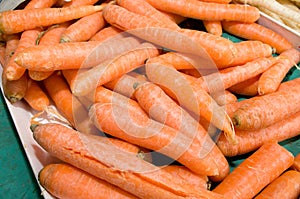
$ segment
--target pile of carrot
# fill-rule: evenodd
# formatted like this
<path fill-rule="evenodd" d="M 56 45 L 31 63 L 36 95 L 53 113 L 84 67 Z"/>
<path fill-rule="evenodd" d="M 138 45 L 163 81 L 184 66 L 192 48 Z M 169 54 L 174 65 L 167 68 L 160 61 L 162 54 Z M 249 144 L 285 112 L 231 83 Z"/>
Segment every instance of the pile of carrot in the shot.
<path fill-rule="evenodd" d="M 282 35 L 257 23 L 260 14 L 256 6 L 237 4 L 227 0 L 133 0 L 100 1 L 76 0 L 39 1 L 31 0 L 25 7 L 0 13 L 0 60 L 2 68 L 2 88 L 5 96 L 11 104 L 20 101 L 28 104 L 34 115 L 30 126 L 36 143 L 62 163 L 46 165 L 39 173 L 38 178 L 40 185 L 56 198 L 210 198 L 214 199 L 237 198 L 297 198 L 300 194 L 299 157 L 278 143 L 300 135 L 300 78 L 284 81 L 289 71 L 298 69 L 297 65 L 300 61 L 300 51 Z M 44 112 L 54 114 L 61 120 L 61 124 L 52 122 L 43 124 L 37 119 Z M 245 155 L 242 163 L 230 172 L 230 158 Z M 236 42 L 224 37 L 224 33 L 246 39 Z M 186 26 L 192 20 L 203 27 Z M 240 101 L 240 95 L 247 98 Z"/>

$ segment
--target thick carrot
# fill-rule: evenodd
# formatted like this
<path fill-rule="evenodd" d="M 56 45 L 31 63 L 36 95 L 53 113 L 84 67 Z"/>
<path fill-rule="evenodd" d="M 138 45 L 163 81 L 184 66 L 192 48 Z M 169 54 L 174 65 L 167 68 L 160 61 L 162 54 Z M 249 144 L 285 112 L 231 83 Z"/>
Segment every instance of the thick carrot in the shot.
<path fill-rule="evenodd" d="M 222 35 L 223 31 L 221 23 L 221 21 L 211 21 L 205 20 L 204 19 L 203 24 L 207 32 L 215 35 L 220 36 Z"/>
<path fill-rule="evenodd" d="M 293 47 L 292 43 L 291 43 L 282 35 L 268 28 L 257 23 L 246 23 L 227 21 L 223 21 L 222 24 L 223 29 L 228 32 L 239 37 L 251 40 L 257 40 L 270 45 L 271 46 L 275 48 L 277 53 L 280 53 Z"/>
<path fill-rule="evenodd" d="M 68 164 L 62 163 L 57 164 L 51 164 L 47 165 L 40 170 L 38 177 L 40 184 L 50 193 L 55 197 L 60 198 L 76 198 L 80 199 L 89 198 L 105 198 L 107 197 L 115 199 L 131 199 L 138 198 L 121 189 L 107 182 L 89 174 L 84 171 L 73 166 Z"/>
<path fill-rule="evenodd" d="M 107 27 L 106 27 L 100 30 L 91 37 L 89 41 L 103 41 L 107 39 L 112 37 L 117 38 L 115 37 L 119 38 L 119 35 L 121 37 L 125 37 L 126 34 L 119 34 L 123 32 L 123 30 L 121 30 L 113 26 L 109 26 Z M 117 34 L 118 36 L 116 36 Z"/>
<path fill-rule="evenodd" d="M 219 106 L 208 93 L 196 84 L 195 83 L 189 84 L 191 83 L 175 69 L 170 66 L 166 62 L 163 66 L 161 63 L 153 63 L 149 62 L 151 63 L 146 63 L 146 68 L 147 78 L 154 83 L 161 85 L 170 90 L 175 94 L 178 100 L 179 104 L 195 114 L 204 118 L 209 121 L 213 124 L 218 128 L 224 130 L 225 133 L 232 142 L 235 142 L 234 135 L 234 130 L 232 126 L 230 118 L 226 114 L 222 107 Z"/>
<path fill-rule="evenodd" d="M 60 72 L 56 72 L 46 79 L 42 81 L 49 96 L 53 101 L 56 107 L 69 122 L 73 127 L 82 132 L 92 134 L 99 134 L 99 132 L 93 124 L 88 119 L 88 113 L 86 109 L 76 97 L 72 95 L 69 86 Z"/>
<path fill-rule="evenodd" d="M 52 155 L 62 160 L 99 178 L 119 187 L 124 190 L 138 197 L 143 198 L 155 199 L 156 198 L 166 199 L 199 198 L 203 197 L 219 199 L 217 198 L 223 198 L 220 194 L 216 194 L 212 192 L 202 189 L 195 193 L 188 187 L 178 183 L 176 179 L 165 171 L 133 155 L 120 150 L 109 143 L 107 139 L 100 136 L 94 136 L 81 133 L 60 124 L 50 124 L 38 125 L 34 130 L 33 135 L 38 144 Z M 164 176 L 164 178 L 157 178 L 157 176 Z"/>
<path fill-rule="evenodd" d="M 260 74 L 256 76 L 243 81 L 232 86 L 228 88 L 228 90 L 235 94 L 237 94 L 247 96 L 254 96 L 258 95 L 258 81 L 261 75 L 262 74 Z"/>
<path fill-rule="evenodd" d="M 300 172 L 300 153 L 299 153 L 295 155 L 294 162 L 291 168 L 295 170 Z"/>
<path fill-rule="evenodd" d="M 288 169 L 293 162 L 294 156 L 287 150 L 275 142 L 271 142 L 263 145 L 255 152 L 247 158 L 228 175 L 213 191 L 220 194 L 224 195 L 224 197 L 233 199 L 252 198 L 257 194 L 267 185 L 275 179 L 287 169 Z"/>
<path fill-rule="evenodd" d="M 96 12 L 96 13 L 83 17 L 79 19 L 68 27 L 64 32 L 61 37 L 60 40 L 61 43 L 66 42 L 76 42 L 85 41 L 89 40 L 89 39 L 106 25 L 106 21 L 105 23 L 102 13 L 102 12 Z"/>
<path fill-rule="evenodd" d="M 121 6 L 125 8 L 130 11 L 140 15 L 143 15 L 165 24 L 167 28 L 173 29 L 175 30 L 180 28 L 178 25 L 169 18 L 163 14 L 158 10 L 148 3 L 147 1 L 143 0 L 134 0 L 136 1 L 128 0 L 117 0 L 116 3 Z"/>
<path fill-rule="evenodd" d="M 297 100 L 299 96 L 300 92 L 299 82 L 299 78 L 292 80 L 290 80 L 290 84 L 283 89 L 277 91 L 269 94 L 253 98 L 247 103 L 242 106 L 236 110 L 232 118 L 234 124 L 237 129 L 241 129 L 246 130 L 263 128 L 275 123 L 292 115 L 300 111 L 300 105 Z"/>
<path fill-rule="evenodd" d="M 85 6 L 62 8 L 39 8 L 27 10 L 28 9 L 4 11 L 0 13 L 0 32 L 8 34 L 23 32 L 25 30 L 33 29 L 35 28 L 48 26 L 61 23 L 86 16 L 102 10 L 103 5 L 95 6 L 87 5 L 89 6 Z"/>
<path fill-rule="evenodd" d="M 155 45 L 146 42 L 120 55 L 94 67 L 78 75 L 72 91 L 74 95 L 81 96 L 86 94 L 97 87 L 104 84 L 125 74 L 126 73 L 131 71 L 143 65 L 146 60 L 150 58 L 158 55 L 160 51 Z"/>
<path fill-rule="evenodd" d="M 297 50 L 293 48 L 290 49 L 285 51 L 280 54 L 278 58 L 278 63 L 277 63 L 267 70 L 263 72 L 258 82 L 258 93 L 261 95 L 269 93 L 271 93 L 277 90 L 280 84 L 290 69 L 298 63 L 300 62 L 300 51 Z"/>
<path fill-rule="evenodd" d="M 248 131 L 246 130 L 236 130 L 236 137 L 238 144 L 234 145 L 227 141 L 225 137 L 221 134 L 217 142 L 219 148 L 225 156 L 231 157 L 233 156 L 245 154 L 255 150 L 267 142 L 274 140 L 279 142 L 299 135 L 299 129 L 300 127 L 299 122 L 300 114 L 299 112 L 295 114 L 274 124 L 262 129 Z"/>
<path fill-rule="evenodd" d="M 300 193 L 300 173 L 297 171 L 290 170 L 285 172 L 280 176 L 270 183 L 262 192 L 257 195 L 254 199 L 263 199 L 267 198 L 278 199 L 296 199 L 299 197 Z"/>
<path fill-rule="evenodd" d="M 259 11 L 256 7 L 242 5 L 232 4 L 224 4 L 208 2 L 203 2 L 196 0 L 180 0 L 176 1 L 168 0 L 164 0 L 159 2 L 154 0 L 147 0 L 151 5 L 160 10 L 161 10 L 181 15 L 190 18 L 194 18 L 204 20 L 220 21 L 222 20 L 235 21 L 250 22 L 254 22 L 260 17 Z"/>
<path fill-rule="evenodd" d="M 29 1 L 26 5 L 24 9 L 42 8 L 49 8 L 53 6 L 56 2 L 56 0 L 42 0 L 44 1 L 36 0 L 33 0 Z"/>
<path fill-rule="evenodd" d="M 41 85 L 37 82 L 29 78 L 28 83 L 27 89 L 25 94 L 24 99 L 29 105 L 29 106 L 35 110 L 39 111 L 43 111 L 50 104 L 49 99 L 47 95 L 41 87 Z"/>
<path fill-rule="evenodd" d="M 23 67 L 21 67 L 13 60 L 16 58 L 17 54 L 21 52 L 25 49 L 32 46 L 36 45 L 36 41 L 38 37 L 41 32 L 41 29 L 39 28 L 35 29 L 29 30 L 23 32 L 19 41 L 17 48 L 7 64 L 6 67 L 5 75 L 6 75 L 8 80 L 16 80 L 20 78 L 25 72 L 27 70 Z"/>

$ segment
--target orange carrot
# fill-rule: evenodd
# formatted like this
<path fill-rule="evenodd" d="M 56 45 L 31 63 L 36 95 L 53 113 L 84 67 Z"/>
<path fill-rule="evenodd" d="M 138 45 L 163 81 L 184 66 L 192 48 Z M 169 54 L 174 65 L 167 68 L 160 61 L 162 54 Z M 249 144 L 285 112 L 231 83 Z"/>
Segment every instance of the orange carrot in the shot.
<path fill-rule="evenodd" d="M 35 28 L 48 26 L 61 23 L 86 16 L 102 10 L 103 5 L 95 6 L 87 5 L 89 6 L 85 6 L 62 8 L 39 8 L 27 10 L 28 9 L 17 10 L 13 10 L 5 11 L 0 13 L 0 32 L 8 34 L 16 33 Z"/>
<path fill-rule="evenodd" d="M 199 1 L 208 2 L 221 3 L 226 4 L 230 3 L 232 0 L 201 0 Z"/>
<path fill-rule="evenodd" d="M 22 52 L 25 49 L 32 46 L 36 45 L 36 42 L 38 37 L 41 32 L 41 30 L 40 28 L 36 28 L 38 29 L 28 30 L 23 32 L 19 41 L 18 46 L 14 53 L 7 64 L 6 69 L 5 75 L 6 75 L 8 80 L 16 80 L 18 79 L 25 73 L 26 69 L 22 67 L 21 67 L 16 63 L 14 61 L 18 53 Z"/>
<path fill-rule="evenodd" d="M 42 8 L 48 8 L 53 6 L 56 2 L 56 0 L 45 0 L 47 1 L 43 0 L 44 1 L 36 0 L 32 0 L 28 2 L 24 9 Z"/>
<path fill-rule="evenodd" d="M 136 1 L 128 0 L 117 0 L 116 3 L 121 6 L 125 8 L 130 11 L 140 15 L 143 15 L 165 24 L 167 28 L 173 29 L 175 30 L 180 28 L 178 25 L 163 14 L 158 10 L 149 4 L 147 1 L 143 0 L 134 0 Z"/>
<path fill-rule="evenodd" d="M 172 66 L 178 70 L 187 69 L 191 69 L 200 68 L 200 66 L 196 65 L 198 63 L 193 63 L 197 61 L 195 58 L 195 60 L 193 59 L 194 57 L 190 55 L 186 54 L 184 54 L 176 52 L 168 52 L 163 54 L 162 54 L 157 57 L 160 58 L 155 61 L 159 61 L 159 59 L 162 59 L 167 62 L 171 64 L 172 64 Z"/>
<path fill-rule="evenodd" d="M 57 164 L 50 164 L 43 167 L 39 173 L 38 178 L 41 185 L 43 187 L 50 193 L 55 197 L 60 198 L 97 198 L 105 198 L 107 197 L 117 199 L 131 199 L 138 198 L 121 189 L 107 182 L 89 174 L 75 167 L 68 164 L 62 163 Z M 64 186 L 67 184 L 69 186 Z"/>
<path fill-rule="evenodd" d="M 299 153 L 295 155 L 294 162 L 292 166 L 292 169 L 299 171 L 300 171 L 300 153 Z"/>
<path fill-rule="evenodd" d="M 229 103 L 237 102 L 238 100 L 236 96 L 229 91 L 227 90 L 223 91 L 225 92 L 216 93 L 212 94 L 212 96 L 217 103 L 221 106 L 222 106 Z"/>
<path fill-rule="evenodd" d="M 224 195 L 225 198 L 240 199 L 245 198 L 253 198 L 257 194 L 267 185 L 275 179 L 288 168 L 293 163 L 294 157 L 291 153 L 277 143 L 275 142 L 271 142 L 265 144 L 250 156 L 246 159 L 229 174 L 213 191 L 220 194 Z"/>
<path fill-rule="evenodd" d="M 205 20 L 204 19 L 203 24 L 207 32 L 218 36 L 221 36 L 223 32 L 222 26 L 220 21 L 211 21 Z"/>
<path fill-rule="evenodd" d="M 146 42 L 122 54 L 121 55 L 111 59 L 78 75 L 76 82 L 72 91 L 75 95 L 80 96 L 84 95 L 94 89 L 98 86 L 102 85 L 112 80 L 121 76 L 126 73 L 131 71 L 139 67 L 144 64 L 145 60 L 151 57 L 157 56 L 159 54 L 159 50 L 155 45 Z"/>
<path fill-rule="evenodd" d="M 28 83 L 27 89 L 25 94 L 24 99 L 29 105 L 29 106 L 35 110 L 39 111 L 43 111 L 50 103 L 47 95 L 41 87 L 39 83 L 29 78 Z"/>
<path fill-rule="evenodd" d="M 100 30 L 94 35 L 90 38 L 90 41 L 103 41 L 109 38 L 114 37 L 114 38 L 125 37 L 126 34 L 120 34 L 124 31 L 122 30 L 121 30 L 113 26 L 109 26 L 107 27 L 106 27 Z M 116 36 L 117 35 L 119 36 Z"/>
<path fill-rule="evenodd" d="M 76 42 L 85 41 L 89 40 L 89 39 L 106 25 L 106 22 L 105 22 L 101 12 L 96 12 L 96 13 L 80 18 L 80 19 L 72 24 L 65 30 L 60 39 L 60 43 L 67 42 Z"/>
<path fill-rule="evenodd" d="M 296 78 L 298 79 L 291 80 L 286 89 L 282 89 L 272 93 L 265 95 L 253 98 L 249 102 L 245 104 L 235 111 L 234 115 L 232 118 L 234 124 L 236 128 L 246 130 L 263 128 L 266 127 L 292 115 L 300 110 L 300 105 L 297 100 L 299 96 L 300 92 L 299 82 L 300 78 Z"/>
<path fill-rule="evenodd" d="M 258 19 L 260 15 L 258 9 L 254 7 L 250 6 L 241 5 L 233 4 L 224 4 L 208 2 L 203 2 L 196 0 L 180 0 L 176 1 L 168 0 L 164 0 L 159 2 L 154 0 L 147 0 L 152 6 L 160 10 L 169 12 L 181 15 L 190 18 L 194 18 L 204 20 L 220 21 L 222 20 L 235 21 L 250 22 L 254 22 Z"/>
<path fill-rule="evenodd" d="M 93 5 L 97 2 L 99 1 L 97 0 L 72 0 L 68 2 L 65 2 L 63 5 L 63 7 L 71 7 L 71 6 L 73 7 L 87 5 Z"/>
<path fill-rule="evenodd" d="M 257 195 L 254 199 L 263 199 L 267 198 L 278 199 L 297 199 L 300 194 L 300 173 L 296 171 L 290 170 L 285 172 L 280 176 L 270 183 L 262 192 Z"/>
<path fill-rule="evenodd" d="M 228 88 L 228 90 L 235 94 L 238 94 L 246 96 L 256 96 L 258 93 L 258 81 L 261 75 L 261 74 L 258 75 L 253 77 L 236 84 Z"/>
<path fill-rule="evenodd" d="M 225 133 L 232 142 L 235 142 L 234 135 L 234 130 L 232 126 L 230 118 L 226 114 L 222 107 L 217 104 L 210 95 L 195 83 L 190 84 L 190 82 L 175 69 L 171 66 L 169 67 L 167 62 L 163 65 L 160 63 L 151 63 L 146 62 L 146 66 L 147 78 L 154 83 L 161 85 L 170 90 L 175 94 L 178 99 L 179 104 L 195 114 L 204 118 L 209 121 L 213 124 L 220 129 L 223 129 Z"/>
<path fill-rule="evenodd" d="M 33 135 L 38 144 L 52 155 L 62 160 L 99 178 L 119 187 L 124 190 L 140 198 L 147 198 L 151 199 L 158 198 L 165 199 L 202 198 L 202 197 L 219 199 L 223 198 L 221 195 L 202 189 L 195 193 L 190 187 L 178 182 L 172 175 L 161 169 L 129 153 L 122 151 L 111 145 L 107 139 L 100 136 L 95 136 L 81 133 L 60 124 L 42 124 L 33 129 Z M 164 178 L 158 178 L 158 176 L 164 176 Z"/>
<path fill-rule="evenodd" d="M 95 127 L 88 119 L 88 113 L 86 109 L 77 98 L 73 96 L 67 83 L 63 77 L 59 72 L 56 72 L 46 79 L 42 81 L 48 94 L 53 101 L 57 108 L 73 127 L 85 133 L 94 134 L 99 134 L 99 131 Z"/>
<path fill-rule="evenodd" d="M 5 43 L 0 43 L 0 63 L 3 67 L 5 60 L 5 53 L 6 47 Z"/>
<path fill-rule="evenodd" d="M 159 122 L 163 123 L 183 133 L 196 141 L 199 149 L 199 154 L 203 159 L 203 165 L 208 164 L 206 167 L 212 167 L 209 162 L 212 160 L 217 163 L 217 167 L 219 172 L 218 176 L 213 176 L 220 181 L 228 175 L 229 171 L 229 167 L 227 161 L 223 155 L 215 145 L 212 140 L 202 126 L 193 118 L 182 108 L 168 96 L 163 91 L 160 87 L 154 84 L 149 82 L 137 86 L 134 95 L 138 102 L 145 111 L 149 114 L 150 118 L 152 118 Z"/>
<path fill-rule="evenodd" d="M 163 11 L 160 10 L 161 13 L 165 15 L 177 24 L 179 24 L 185 20 L 187 18 L 176 14 Z"/>
<path fill-rule="evenodd" d="M 258 93 L 261 95 L 273 92 L 277 90 L 280 84 L 290 69 L 298 63 L 300 62 L 300 52 L 297 50 L 293 48 L 290 49 L 285 51 L 280 54 L 278 58 L 278 63 L 277 63 L 270 68 L 264 72 L 262 74 L 258 82 Z"/>
<path fill-rule="evenodd" d="M 299 124 L 300 112 L 299 112 L 289 117 L 271 125 L 265 128 L 256 130 L 236 130 L 236 137 L 238 144 L 234 145 L 227 141 L 225 137 L 221 134 L 217 142 L 219 148 L 225 156 L 231 157 L 233 156 L 245 154 L 255 150 L 261 146 L 265 143 L 274 140 L 279 142 L 299 135 L 299 130 L 300 126 Z"/>
<path fill-rule="evenodd" d="M 258 40 L 270 45 L 276 49 L 276 52 L 280 53 L 293 47 L 293 45 L 282 35 L 266 27 L 256 23 L 247 23 L 235 22 L 223 21 L 221 26 L 225 29 L 224 30 L 232 34 L 246 39 L 253 40 Z"/>

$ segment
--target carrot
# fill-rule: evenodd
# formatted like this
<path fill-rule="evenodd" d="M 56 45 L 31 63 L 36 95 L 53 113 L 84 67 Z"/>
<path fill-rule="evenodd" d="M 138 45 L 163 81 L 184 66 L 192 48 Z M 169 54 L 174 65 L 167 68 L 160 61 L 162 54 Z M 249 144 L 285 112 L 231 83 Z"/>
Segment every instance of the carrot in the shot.
<path fill-rule="evenodd" d="M 261 74 L 258 75 L 253 77 L 236 84 L 228 88 L 228 90 L 235 94 L 237 94 L 247 96 L 256 96 L 258 93 L 258 81 L 261 75 Z"/>
<path fill-rule="evenodd" d="M 149 114 L 150 118 L 152 118 L 159 122 L 163 123 L 183 133 L 192 139 L 194 139 L 198 146 L 199 150 L 199 156 L 203 158 L 203 165 L 208 164 L 206 167 L 212 167 L 209 162 L 212 160 L 218 163 L 217 166 L 219 172 L 219 176 L 213 176 L 220 181 L 229 173 L 229 167 L 227 161 L 208 135 L 204 128 L 182 108 L 168 96 L 163 91 L 160 87 L 154 84 L 149 82 L 137 86 L 134 95 L 138 102 L 145 111 Z"/>
<path fill-rule="evenodd" d="M 297 171 L 300 171 L 300 153 L 299 153 L 295 155 L 294 162 L 291 168 Z"/>
<path fill-rule="evenodd" d="M 0 43 L 0 63 L 3 67 L 5 60 L 5 53 L 6 47 L 5 43 Z"/>
<path fill-rule="evenodd" d="M 56 2 L 56 0 L 45 0 L 47 1 L 43 0 L 45 1 L 36 0 L 32 0 L 28 2 L 24 9 L 42 8 L 48 8 L 53 6 Z"/>
<path fill-rule="evenodd" d="M 227 4 L 231 2 L 231 0 L 201 0 L 199 1 L 207 2 L 220 3 Z"/>
<path fill-rule="evenodd" d="M 133 37 L 121 39 L 114 40 L 114 39 L 103 42 L 94 41 L 84 42 L 76 42 L 62 43 L 54 45 L 50 48 L 47 46 L 37 46 L 25 49 L 22 53 L 19 53 L 15 60 L 17 64 L 30 70 L 43 71 L 63 70 L 68 69 L 90 68 L 108 59 L 136 46 L 141 43 L 137 39 Z M 39 57 L 39 59 L 32 59 L 32 57 Z"/>
<path fill-rule="evenodd" d="M 232 4 L 224 4 L 208 2 L 203 2 L 196 0 L 181 0 L 177 1 L 165 0 L 158 2 L 154 0 L 147 0 L 152 6 L 160 10 L 169 12 L 181 15 L 190 18 L 194 18 L 202 20 L 206 20 L 219 21 L 223 20 L 234 21 L 251 22 L 255 22 L 259 17 L 259 11 L 256 7 L 242 5 Z"/>
<path fill-rule="evenodd" d="M 300 52 L 297 50 L 293 48 L 290 49 L 285 51 L 280 54 L 278 58 L 278 63 L 277 63 L 273 66 L 264 72 L 262 74 L 258 82 L 258 93 L 261 95 L 273 92 L 277 90 L 280 84 L 290 69 L 298 63 L 300 62 Z"/>
<path fill-rule="evenodd" d="M 43 111 L 50 103 L 47 95 L 42 89 L 39 83 L 29 78 L 28 80 L 28 84 L 27 89 L 25 94 L 24 99 L 29 105 L 29 106 L 35 110 L 39 111 Z"/>
<path fill-rule="evenodd" d="M 229 103 L 237 102 L 238 100 L 236 96 L 237 95 L 232 94 L 230 91 L 226 90 L 223 92 L 212 94 L 212 96 L 217 103 L 221 106 L 222 106 Z"/>
<path fill-rule="evenodd" d="M 137 14 L 146 16 L 160 22 L 165 24 L 167 28 L 173 29 L 175 30 L 180 28 L 178 25 L 163 14 L 158 10 L 148 3 L 147 1 L 143 0 L 134 0 L 136 1 L 128 0 L 117 0 L 116 3 L 121 6 L 132 12 L 136 13 Z"/>
<path fill-rule="evenodd" d="M 264 128 L 287 117 L 292 115 L 300 110 L 300 106 L 297 102 L 300 92 L 299 82 L 299 78 L 291 80 L 286 89 L 282 89 L 276 92 L 265 95 L 259 97 L 251 98 L 253 99 L 236 110 L 232 119 L 234 124 L 237 129 L 242 129 L 244 130 Z"/>
<path fill-rule="evenodd" d="M 299 112 L 289 117 L 271 125 L 265 128 L 256 130 L 236 130 L 236 137 L 238 144 L 234 145 L 227 141 L 225 137 L 222 135 L 218 138 L 217 144 L 219 148 L 225 156 L 232 157 L 237 155 L 241 155 L 255 150 L 261 146 L 265 143 L 274 140 L 279 142 L 299 135 L 299 129 L 300 127 L 299 122 L 300 114 Z"/>
<path fill-rule="evenodd" d="M 38 37 L 41 32 L 41 30 L 40 28 L 36 28 L 38 29 L 28 30 L 23 32 L 19 41 L 17 48 L 12 56 L 8 62 L 6 67 L 5 75 L 6 75 L 8 80 L 16 80 L 18 79 L 25 73 L 26 69 L 22 67 L 21 67 L 16 63 L 14 61 L 18 53 L 22 52 L 25 49 L 32 46 L 36 45 L 36 41 Z"/>
<path fill-rule="evenodd" d="M 107 197 L 117 199 L 132 199 L 136 197 L 113 185 L 109 183 L 87 173 L 75 167 L 68 164 L 62 163 L 52 164 L 47 165 L 40 170 L 38 177 L 40 184 L 50 193 L 55 197 L 60 198 L 97 198 L 103 198 Z"/>
<path fill-rule="evenodd" d="M 62 125 L 50 123 L 37 126 L 33 131 L 33 135 L 38 144 L 52 155 L 62 160 L 99 178 L 119 187 L 120 188 L 140 198 L 147 198 L 152 199 L 157 198 L 165 199 L 199 198 L 204 197 L 211 198 L 223 198 L 221 195 L 202 189 L 195 193 L 190 190 L 190 187 L 185 186 L 178 182 L 172 175 L 157 167 L 133 155 L 120 150 L 110 144 L 106 138 L 81 133 Z M 164 178 L 159 178 L 156 176 L 164 176 Z"/>
<path fill-rule="evenodd" d="M 102 10 L 103 6 L 101 5 L 97 6 L 93 6 L 87 5 L 89 6 L 85 6 L 62 8 L 39 8 L 27 10 L 28 9 L 16 10 L 12 10 L 1 12 L 0 17 L 0 32 L 7 34 L 17 33 L 22 32 L 25 30 L 33 29 L 35 28 L 48 26 L 61 23 L 86 16 Z"/>
<path fill-rule="evenodd" d="M 71 0 L 69 1 L 64 3 L 63 6 L 64 7 L 74 7 L 86 5 L 93 5 L 99 1 L 97 0 Z"/>
<path fill-rule="evenodd" d="M 169 18 L 177 24 L 179 24 L 185 20 L 187 18 L 176 14 L 163 11 L 160 10 L 160 12 Z"/>
<path fill-rule="evenodd" d="M 255 152 L 247 158 L 230 173 L 213 191 L 214 192 L 224 195 L 224 197 L 229 198 L 253 198 L 257 194 L 267 185 L 275 179 L 288 168 L 289 168 L 293 161 L 294 157 L 291 153 L 274 141 L 263 145 Z"/>
<path fill-rule="evenodd" d="M 170 51 L 172 52 L 169 52 L 159 55 L 157 60 L 155 61 L 159 61 L 161 59 L 171 64 L 172 64 L 172 66 L 178 70 L 187 69 L 197 69 L 201 67 L 197 65 L 197 61 L 199 61 L 192 55 L 186 54 Z M 194 58 L 196 59 L 193 59 Z"/>
<path fill-rule="evenodd" d="M 223 31 L 221 23 L 221 21 L 211 21 L 205 20 L 204 19 L 203 24 L 207 32 L 215 35 L 220 36 L 222 35 Z"/>
<path fill-rule="evenodd" d="M 290 170 L 285 172 L 280 176 L 273 181 L 260 193 L 254 198 L 257 199 L 272 198 L 275 199 L 297 199 L 300 194 L 300 173 L 296 171 Z"/>
<path fill-rule="evenodd" d="M 194 83 L 190 84 L 176 69 L 172 68 L 172 66 L 168 67 L 168 62 L 163 65 L 159 63 L 146 63 L 146 67 L 147 77 L 154 83 L 161 85 L 170 90 L 175 94 L 178 99 L 179 104 L 190 111 L 197 115 L 202 117 L 209 121 L 213 124 L 220 129 L 223 129 L 225 133 L 232 142 L 235 142 L 234 135 L 234 130 L 232 126 L 231 122 L 223 108 L 218 105 L 212 98 L 209 94 L 196 84 Z"/>
<path fill-rule="evenodd" d="M 67 42 L 76 42 L 85 41 L 89 40 L 89 39 L 106 25 L 106 22 L 105 22 L 101 12 L 96 12 L 96 13 L 83 17 L 79 19 L 67 28 L 62 35 L 60 39 L 60 43 Z"/>
<path fill-rule="evenodd" d="M 73 127 L 77 129 L 82 132 L 92 134 L 99 134 L 99 131 L 95 127 L 88 119 L 88 113 L 86 109 L 76 97 L 72 95 L 69 86 L 63 77 L 60 72 L 56 72 L 46 79 L 42 81 L 48 94 L 53 101 L 56 107 L 68 121 L 71 125 Z"/>
<path fill-rule="evenodd" d="M 97 66 L 92 68 L 85 72 L 78 75 L 76 82 L 72 91 L 75 95 L 80 96 L 84 95 L 94 89 L 98 86 L 102 85 L 112 80 L 121 76 L 126 73 L 131 71 L 139 67 L 144 64 L 145 60 L 151 57 L 157 56 L 159 53 L 159 49 L 151 43 L 146 43 L 141 44 L 133 49 L 128 51 Z"/>
<path fill-rule="evenodd" d="M 120 34 L 124 31 L 122 30 L 121 30 L 113 26 L 110 26 L 106 27 L 100 30 L 88 40 L 91 41 L 103 41 L 107 39 L 112 37 L 117 38 L 115 37 L 119 38 L 119 35 L 121 37 L 125 37 L 126 34 Z M 118 36 L 116 36 L 117 34 Z"/>
<path fill-rule="evenodd" d="M 276 52 L 280 53 L 293 47 L 292 43 L 291 43 L 282 35 L 266 27 L 256 23 L 246 23 L 227 21 L 223 21 L 222 24 L 223 29 L 228 32 L 232 34 L 245 39 L 262 41 L 264 43 L 268 44 L 276 49 Z"/>

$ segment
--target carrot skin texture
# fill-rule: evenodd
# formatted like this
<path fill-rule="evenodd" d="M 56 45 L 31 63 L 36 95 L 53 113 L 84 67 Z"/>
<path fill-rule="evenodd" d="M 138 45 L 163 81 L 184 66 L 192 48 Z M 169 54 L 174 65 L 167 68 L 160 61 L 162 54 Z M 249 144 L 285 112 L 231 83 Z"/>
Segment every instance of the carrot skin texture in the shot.
<path fill-rule="evenodd" d="M 275 142 L 271 142 L 263 145 L 259 149 L 246 159 L 229 174 L 213 191 L 217 193 L 222 194 L 227 198 L 238 199 L 249 198 L 253 198 L 257 194 L 267 185 L 271 182 L 291 166 L 294 160 L 294 156 L 288 151 L 277 143 Z"/>
<path fill-rule="evenodd" d="M 5 53 L 6 47 L 4 43 L 2 43 L 4 44 L 0 43 L 0 63 L 3 67 L 5 60 Z"/>
<path fill-rule="evenodd" d="M 0 31 L 6 34 L 10 34 L 22 32 L 25 30 L 34 29 L 34 28 L 43 27 L 55 24 L 61 23 L 86 16 L 102 10 L 104 6 L 92 6 L 88 5 L 88 6 L 73 7 L 63 8 L 39 8 L 27 10 L 26 9 L 20 10 L 15 10 L 7 11 L 0 13 Z"/>
<path fill-rule="evenodd" d="M 136 199 L 138 198 L 113 185 L 94 176 L 89 174 L 84 171 L 73 166 L 65 163 L 61 163 L 59 164 L 50 164 L 43 167 L 38 176 L 39 181 L 44 188 L 55 197 L 68 199 L 69 198 L 76 198 L 80 199 L 87 198 L 103 198 L 107 197 L 115 199 Z M 69 186 L 64 186 L 67 184 Z"/>
<path fill-rule="evenodd" d="M 121 37 L 125 37 L 125 34 L 119 34 L 123 32 L 123 30 L 121 30 L 113 26 L 109 26 L 107 27 L 106 27 L 100 30 L 92 36 L 89 40 L 90 41 L 103 41 L 109 38 L 113 37 L 117 35 Z"/>
<path fill-rule="evenodd" d="M 36 0 L 32 0 L 30 1 L 29 1 L 27 5 L 26 4 L 25 9 L 41 8 L 49 8 L 53 6 L 56 2 L 56 0 L 48 0 L 44 1 Z"/>
<path fill-rule="evenodd" d="M 267 198 L 278 199 L 297 199 L 300 194 L 300 173 L 297 171 L 292 170 L 288 170 L 269 184 L 262 192 L 257 195 L 254 199 L 263 199 Z"/>
<path fill-rule="evenodd" d="M 204 23 L 203 24 L 207 32 L 208 32 L 215 35 L 220 36 L 222 35 L 223 29 L 222 31 L 222 26 L 220 21 L 210 21 L 206 20 L 202 22 Z"/>
<path fill-rule="evenodd" d="M 260 74 L 256 76 L 241 82 L 234 85 L 228 88 L 228 90 L 235 94 L 238 94 L 252 97 L 258 95 L 258 81 L 261 75 L 262 74 Z"/>
<path fill-rule="evenodd" d="M 32 108 L 35 110 L 39 111 L 43 111 L 50 103 L 49 104 L 49 99 L 46 93 L 42 90 L 41 85 L 37 82 L 29 78 L 28 80 L 28 84 L 27 89 L 25 94 L 24 99 L 30 106 Z"/>
<path fill-rule="evenodd" d="M 300 172 L 300 153 L 299 153 L 295 155 L 294 162 L 291 168 L 295 170 Z"/>

